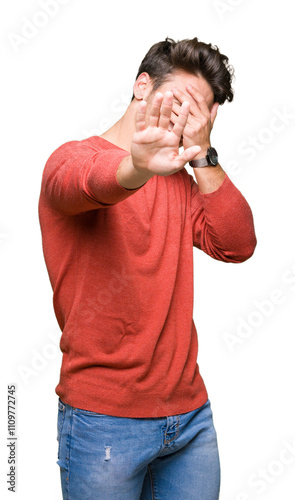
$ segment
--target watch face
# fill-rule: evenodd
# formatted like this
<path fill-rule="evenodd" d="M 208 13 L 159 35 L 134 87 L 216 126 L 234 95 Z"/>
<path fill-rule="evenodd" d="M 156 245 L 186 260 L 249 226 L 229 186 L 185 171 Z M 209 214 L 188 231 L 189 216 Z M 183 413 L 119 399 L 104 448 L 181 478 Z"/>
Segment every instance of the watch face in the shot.
<path fill-rule="evenodd" d="M 210 164 L 215 165 L 217 165 L 218 161 L 218 155 L 216 149 L 212 147 L 209 147 L 207 153 L 210 163 Z"/>

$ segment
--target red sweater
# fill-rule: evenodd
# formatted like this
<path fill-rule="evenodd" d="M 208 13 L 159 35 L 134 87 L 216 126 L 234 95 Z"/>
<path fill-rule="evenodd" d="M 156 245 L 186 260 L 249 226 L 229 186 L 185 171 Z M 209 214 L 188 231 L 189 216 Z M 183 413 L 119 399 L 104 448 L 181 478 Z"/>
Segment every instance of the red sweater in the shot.
<path fill-rule="evenodd" d="M 97 136 L 85 140 L 67 142 L 53 152 L 44 168 L 39 205 L 39 214 L 44 256 L 53 292 L 54 311 L 62 333 L 60 347 L 63 354 L 60 379 L 55 391 L 62 401 L 74 407 L 120 417 L 161 417 L 195 410 L 206 402 L 208 394 L 197 363 L 198 345 L 197 333 L 193 319 L 193 245 L 216 259 L 228 262 L 241 262 L 251 257 L 256 244 L 256 240 L 251 210 L 246 200 L 227 175 L 219 188 L 212 193 L 201 194 L 193 177 L 184 169 L 169 176 L 155 176 L 138 189 L 130 190 L 120 186 L 116 178 L 116 171 L 122 159 L 130 153 Z"/>

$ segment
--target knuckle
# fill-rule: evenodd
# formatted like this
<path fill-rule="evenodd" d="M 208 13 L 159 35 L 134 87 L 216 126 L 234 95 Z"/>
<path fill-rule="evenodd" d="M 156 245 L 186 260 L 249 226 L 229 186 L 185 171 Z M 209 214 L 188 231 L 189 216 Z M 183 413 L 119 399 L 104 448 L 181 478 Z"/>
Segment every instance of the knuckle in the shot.
<path fill-rule="evenodd" d="M 202 124 L 199 122 L 197 122 L 194 127 L 193 129 L 195 132 L 199 132 L 202 128 Z"/>
<path fill-rule="evenodd" d="M 189 138 L 191 138 L 195 135 L 196 131 L 196 130 L 190 126 L 188 126 L 186 127 L 186 131 L 185 135 Z"/>

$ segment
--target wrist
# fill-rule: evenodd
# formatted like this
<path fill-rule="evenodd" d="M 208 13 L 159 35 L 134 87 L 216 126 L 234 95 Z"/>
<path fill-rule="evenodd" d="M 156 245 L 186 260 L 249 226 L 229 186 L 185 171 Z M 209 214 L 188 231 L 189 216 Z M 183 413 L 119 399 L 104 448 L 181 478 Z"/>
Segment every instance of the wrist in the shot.
<path fill-rule="evenodd" d="M 195 178 L 199 188 L 201 194 L 207 194 L 217 190 L 223 182 L 225 178 L 225 172 L 219 164 L 217 166 L 213 167 L 210 166 L 202 168 L 193 168 L 194 172 Z"/>
<path fill-rule="evenodd" d="M 117 170 L 116 176 L 119 184 L 126 189 L 135 189 L 144 185 L 154 174 L 146 170 L 141 169 L 137 169 L 134 165 L 132 161 L 132 157 L 131 155 L 124 158 L 120 164 Z"/>
<path fill-rule="evenodd" d="M 208 147 L 205 153 L 202 149 L 201 152 L 197 154 L 199 156 L 197 159 L 195 158 L 189 162 L 190 166 L 194 168 L 214 167 L 215 168 L 218 164 L 218 154 L 215 148 L 214 148 L 210 146 Z M 200 157 L 200 153 L 203 154 L 204 155 Z"/>

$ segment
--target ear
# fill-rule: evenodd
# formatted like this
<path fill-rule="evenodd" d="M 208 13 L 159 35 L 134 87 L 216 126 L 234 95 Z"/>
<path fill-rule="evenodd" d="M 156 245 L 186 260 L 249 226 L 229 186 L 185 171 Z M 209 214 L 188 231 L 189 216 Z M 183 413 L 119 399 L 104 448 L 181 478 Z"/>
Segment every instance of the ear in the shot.
<path fill-rule="evenodd" d="M 140 74 L 135 83 L 133 88 L 133 92 L 136 99 L 141 100 L 145 100 L 151 91 L 153 87 L 152 85 L 152 81 L 148 73 L 145 72 Z"/>
<path fill-rule="evenodd" d="M 217 115 L 217 111 L 219 106 L 219 103 L 218 102 L 214 102 L 214 103 L 211 110 L 210 115 L 211 113 L 211 122 L 212 128 L 214 123 L 214 122 Z"/>

